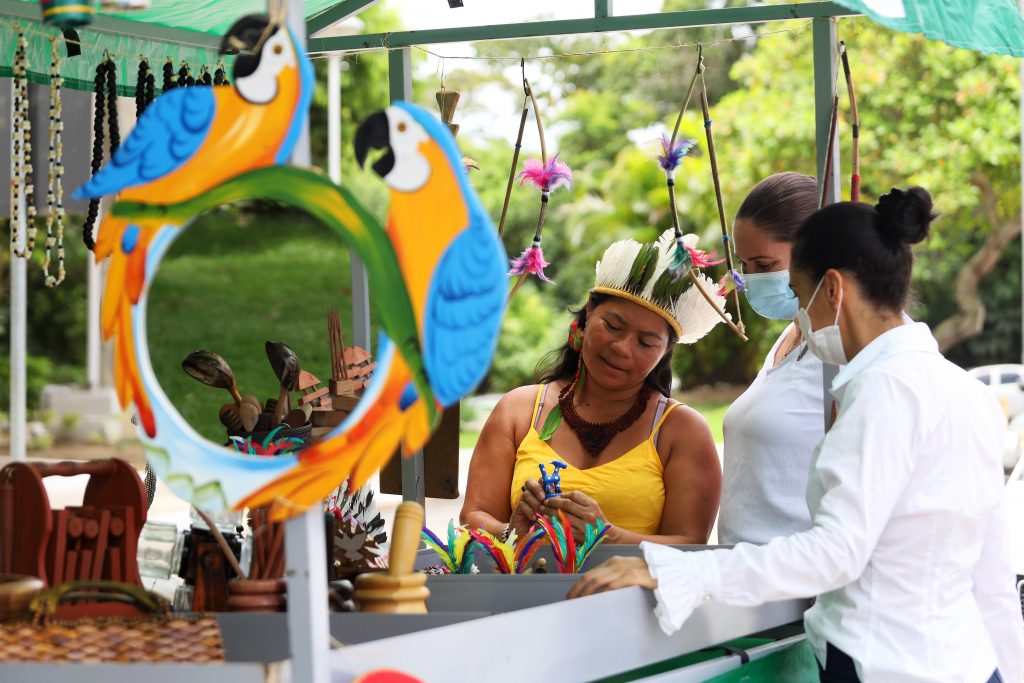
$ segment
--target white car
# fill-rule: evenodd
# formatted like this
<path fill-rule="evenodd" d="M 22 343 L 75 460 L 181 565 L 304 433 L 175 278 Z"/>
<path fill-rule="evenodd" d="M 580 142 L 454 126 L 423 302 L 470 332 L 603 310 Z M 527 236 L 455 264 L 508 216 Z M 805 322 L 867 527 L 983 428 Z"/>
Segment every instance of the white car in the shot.
<path fill-rule="evenodd" d="M 1024 379 L 1024 365 L 1018 364 L 1000 364 L 979 367 L 968 370 L 969 374 L 988 386 L 993 393 L 999 400 L 1009 421 L 1024 413 L 1024 387 L 1022 383 Z"/>

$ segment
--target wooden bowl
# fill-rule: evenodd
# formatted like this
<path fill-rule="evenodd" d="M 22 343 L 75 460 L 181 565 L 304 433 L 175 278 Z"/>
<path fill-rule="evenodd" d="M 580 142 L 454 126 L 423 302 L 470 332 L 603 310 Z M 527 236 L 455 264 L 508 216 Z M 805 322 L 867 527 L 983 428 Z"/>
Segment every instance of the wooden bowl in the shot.
<path fill-rule="evenodd" d="M 35 595 L 46 588 L 46 584 L 41 580 L 35 577 L 10 574 L 0 574 L 0 621 L 12 620 L 26 618 L 28 605 Z"/>

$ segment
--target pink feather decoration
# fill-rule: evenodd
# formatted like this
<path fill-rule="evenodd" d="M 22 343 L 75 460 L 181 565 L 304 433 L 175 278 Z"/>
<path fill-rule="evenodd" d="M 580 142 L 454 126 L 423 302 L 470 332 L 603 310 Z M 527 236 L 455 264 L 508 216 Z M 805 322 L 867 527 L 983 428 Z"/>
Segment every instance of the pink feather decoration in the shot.
<path fill-rule="evenodd" d="M 723 263 L 726 259 L 719 259 L 715 260 L 717 256 L 717 252 L 713 252 L 709 253 L 703 250 L 686 247 L 692 258 L 694 268 L 705 268 Z"/>
<path fill-rule="evenodd" d="M 517 176 L 521 181 L 521 187 L 527 180 L 543 191 L 552 191 L 564 185 L 567 189 L 571 188 L 573 177 L 572 171 L 567 164 L 558 160 L 558 154 L 555 154 L 545 165 L 541 160 L 529 159 L 524 162 L 524 168 Z"/>
<path fill-rule="evenodd" d="M 547 283 L 553 284 L 552 280 L 548 278 L 544 272 L 544 268 L 551 264 L 544 259 L 542 250 L 539 244 L 534 243 L 531 247 L 527 248 L 518 258 L 510 259 L 511 268 L 509 271 L 509 276 L 517 276 L 525 274 L 535 274 L 538 278 Z"/>

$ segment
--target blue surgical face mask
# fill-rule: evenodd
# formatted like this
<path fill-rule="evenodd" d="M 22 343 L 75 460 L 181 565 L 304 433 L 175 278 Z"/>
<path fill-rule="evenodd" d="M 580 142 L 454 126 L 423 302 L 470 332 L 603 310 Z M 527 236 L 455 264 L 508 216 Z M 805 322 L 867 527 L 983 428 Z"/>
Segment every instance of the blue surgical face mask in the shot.
<path fill-rule="evenodd" d="M 790 279 L 788 269 L 764 273 L 744 274 L 743 278 L 746 285 L 746 295 L 750 305 L 756 313 L 768 319 L 791 320 L 795 317 L 799 308 L 799 300 L 789 287 Z"/>

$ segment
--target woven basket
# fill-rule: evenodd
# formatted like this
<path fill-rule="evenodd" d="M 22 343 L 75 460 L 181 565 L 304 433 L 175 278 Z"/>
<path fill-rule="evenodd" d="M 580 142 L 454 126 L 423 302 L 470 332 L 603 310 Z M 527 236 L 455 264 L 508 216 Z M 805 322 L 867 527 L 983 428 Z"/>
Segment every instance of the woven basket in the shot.
<path fill-rule="evenodd" d="M 219 623 L 215 618 L 206 616 L 197 619 L 172 617 L 161 619 L 82 619 L 51 623 L 41 628 L 27 622 L 0 624 L 0 661 L 70 662 L 87 663 L 114 662 L 224 662 L 224 650 Z"/>
<path fill-rule="evenodd" d="M 225 657 L 219 622 L 211 616 L 177 617 L 166 614 L 167 602 L 158 596 L 134 586 L 109 582 L 78 582 L 57 586 L 38 595 L 32 602 L 33 620 L 0 624 L 0 661 L 68 662 L 85 663 L 118 662 L 223 662 Z M 72 612 L 109 612 L 111 608 L 155 612 L 153 616 L 133 617 L 89 617 L 61 620 L 49 620 L 48 615 L 68 609 Z"/>

